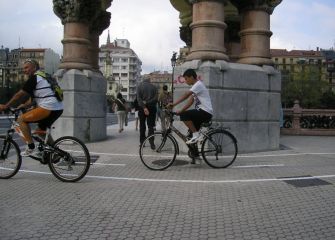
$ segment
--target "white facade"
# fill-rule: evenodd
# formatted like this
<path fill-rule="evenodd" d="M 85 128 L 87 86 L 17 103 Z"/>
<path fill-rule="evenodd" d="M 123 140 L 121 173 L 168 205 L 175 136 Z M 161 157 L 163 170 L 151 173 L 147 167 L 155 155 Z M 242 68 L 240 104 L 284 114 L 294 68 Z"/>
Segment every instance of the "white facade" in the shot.
<path fill-rule="evenodd" d="M 130 48 L 130 42 L 126 39 L 116 39 L 113 43 L 107 42 L 107 44 L 101 46 L 99 54 L 99 68 L 107 80 L 108 81 L 107 88 L 107 95 L 114 95 L 121 90 L 123 97 L 128 101 L 133 101 L 136 96 L 136 88 L 137 84 L 140 80 L 141 74 L 141 67 L 142 63 L 135 52 Z M 122 87 L 120 90 L 120 84 Z"/>

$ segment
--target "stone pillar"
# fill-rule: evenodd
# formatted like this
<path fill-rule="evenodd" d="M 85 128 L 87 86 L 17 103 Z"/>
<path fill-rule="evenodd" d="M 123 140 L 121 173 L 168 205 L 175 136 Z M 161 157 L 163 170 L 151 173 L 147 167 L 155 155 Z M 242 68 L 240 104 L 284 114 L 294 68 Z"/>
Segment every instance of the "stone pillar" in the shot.
<path fill-rule="evenodd" d="M 110 21 L 111 15 L 110 13 L 105 11 L 101 11 L 99 15 L 91 25 L 90 28 L 90 45 L 89 49 L 90 53 L 90 61 L 92 65 L 93 70 L 95 71 L 99 71 L 99 53 L 100 49 L 99 44 L 99 37 L 103 31 L 104 30 L 110 25 Z"/>
<path fill-rule="evenodd" d="M 179 16 L 181 25 L 180 30 L 180 38 L 185 42 L 187 47 L 191 47 L 192 43 L 192 30 L 190 29 L 190 25 L 192 22 L 192 6 L 188 0 L 170 0 L 170 2 L 175 9 L 180 12 Z"/>
<path fill-rule="evenodd" d="M 53 134 L 55 138 L 65 135 L 73 135 L 86 142 L 102 140 L 106 137 L 106 92 L 107 84 L 105 79 L 98 69 L 99 36 L 104 28 L 108 27 L 110 14 L 106 13 L 105 9 L 110 6 L 111 0 L 53 0 L 55 14 L 60 18 L 64 27 L 64 38 L 62 42 L 64 46 L 63 53 L 63 60 L 56 74 L 64 91 L 64 111 L 60 119 L 56 121 L 55 126 L 56 130 Z"/>
<path fill-rule="evenodd" d="M 240 48 L 241 48 L 239 32 L 240 30 L 240 16 L 236 7 L 234 6 L 233 6 L 229 1 L 225 7 L 225 21 L 227 25 L 227 29 L 225 31 L 225 37 L 224 41 L 226 49 L 227 54 L 229 58 L 230 62 L 236 62 L 239 58 L 240 52 L 241 54 Z"/>
<path fill-rule="evenodd" d="M 224 33 L 226 26 L 224 19 L 224 5 L 227 0 L 189 0 L 189 2 L 193 4 L 193 20 L 190 26 L 192 30 L 192 45 L 190 53 L 185 60 L 228 60 L 228 56 L 226 55 L 226 51 L 224 45 Z"/>
<path fill-rule="evenodd" d="M 241 29 L 240 33 L 241 41 L 241 53 L 238 62 L 243 64 L 264 65 L 273 65 L 270 54 L 270 37 L 272 36 L 272 32 L 270 30 L 270 16 L 275 8 L 282 0 L 248 0 L 250 1 L 242 0 L 231 0 L 231 3 L 235 5 L 238 9 L 241 15 Z"/>

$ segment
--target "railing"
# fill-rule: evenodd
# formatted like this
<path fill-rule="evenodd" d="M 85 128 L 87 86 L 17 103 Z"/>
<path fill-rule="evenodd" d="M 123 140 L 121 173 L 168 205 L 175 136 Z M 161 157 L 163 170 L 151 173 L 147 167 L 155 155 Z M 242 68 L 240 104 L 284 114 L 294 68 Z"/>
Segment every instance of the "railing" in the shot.
<path fill-rule="evenodd" d="M 318 109 L 302 109 L 299 104 L 299 101 L 295 101 L 293 108 L 289 109 L 283 109 L 283 113 L 284 117 L 283 122 L 283 126 L 281 130 L 281 134 L 296 135 L 335 135 L 335 109 L 330 110 Z"/>

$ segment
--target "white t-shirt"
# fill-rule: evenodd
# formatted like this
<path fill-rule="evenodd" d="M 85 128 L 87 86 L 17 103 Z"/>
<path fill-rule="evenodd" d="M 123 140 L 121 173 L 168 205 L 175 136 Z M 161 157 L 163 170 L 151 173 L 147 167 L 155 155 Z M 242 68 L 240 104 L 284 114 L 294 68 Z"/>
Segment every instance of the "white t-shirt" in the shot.
<path fill-rule="evenodd" d="M 190 91 L 193 92 L 193 97 L 195 101 L 195 108 L 198 109 L 200 108 L 201 109 L 213 115 L 213 110 L 211 102 L 211 100 L 208 89 L 206 87 L 202 81 L 198 80 L 191 88 Z"/>
<path fill-rule="evenodd" d="M 55 95 L 54 94 L 47 80 L 46 80 L 40 76 L 37 76 L 37 81 L 36 90 L 35 88 L 34 94 L 37 105 L 48 110 L 62 110 L 63 108 L 63 103 L 58 101 L 55 97 L 51 95 Z M 45 96 L 51 96 L 49 97 L 43 97 Z"/>

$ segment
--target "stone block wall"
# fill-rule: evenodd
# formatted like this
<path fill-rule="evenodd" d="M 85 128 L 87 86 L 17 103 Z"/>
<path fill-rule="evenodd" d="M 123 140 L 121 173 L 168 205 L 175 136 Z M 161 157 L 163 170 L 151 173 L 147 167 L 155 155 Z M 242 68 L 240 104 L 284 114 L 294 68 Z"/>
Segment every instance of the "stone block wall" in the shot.
<path fill-rule="evenodd" d="M 182 64 L 175 69 L 175 79 L 182 75 L 185 70 L 189 68 L 195 69 L 199 77 L 209 89 L 214 111 L 213 122 L 219 123 L 226 127 L 229 127 L 231 132 L 234 134 L 238 141 L 239 152 L 251 152 L 275 150 L 279 149 L 280 126 L 279 125 L 281 100 L 280 96 L 281 86 L 281 78 L 280 73 L 270 66 L 265 66 L 261 67 L 253 65 L 230 63 L 223 61 L 208 61 L 204 62 L 196 60 Z M 181 78 L 175 82 L 175 99 L 183 93 L 188 87 Z"/>

